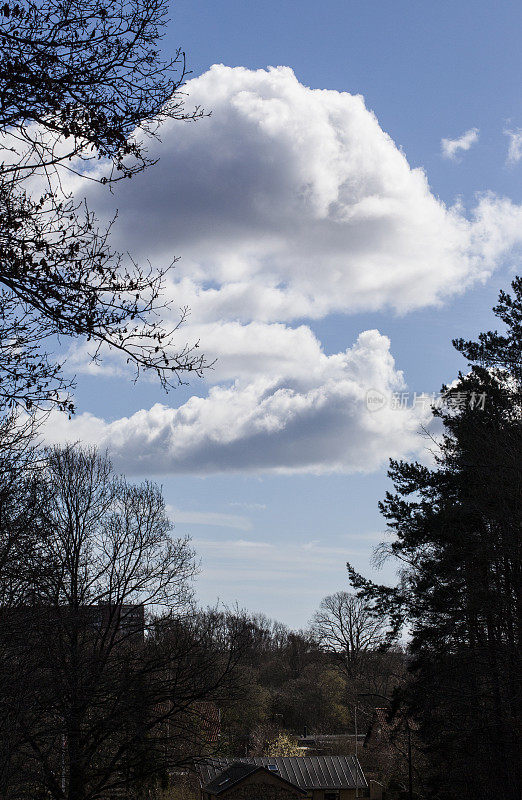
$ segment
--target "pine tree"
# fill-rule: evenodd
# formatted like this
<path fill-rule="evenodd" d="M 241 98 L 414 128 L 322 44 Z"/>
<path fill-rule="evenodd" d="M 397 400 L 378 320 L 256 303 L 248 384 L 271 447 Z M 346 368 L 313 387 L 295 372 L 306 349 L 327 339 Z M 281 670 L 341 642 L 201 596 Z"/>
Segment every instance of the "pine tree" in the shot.
<path fill-rule="evenodd" d="M 372 602 L 377 612 L 388 615 L 394 635 L 406 624 L 411 632 L 410 681 L 396 705 L 405 705 L 417 721 L 432 766 L 425 791 L 430 798 L 483 797 L 515 800 L 521 796 L 518 760 L 521 720 L 520 669 L 521 610 L 520 537 L 522 514 L 522 278 L 513 281 L 513 295 L 502 292 L 493 313 L 505 324 L 505 332 L 491 331 L 480 335 L 477 341 L 454 340 L 453 345 L 467 358 L 470 368 L 450 389 L 444 386 L 445 404 L 434 412 L 440 419 L 444 432 L 435 455 L 436 466 L 392 461 L 389 473 L 395 488 L 379 506 L 395 539 L 384 549 L 401 563 L 399 584 L 392 588 L 371 583 L 348 566 L 351 581 L 363 598 Z"/>

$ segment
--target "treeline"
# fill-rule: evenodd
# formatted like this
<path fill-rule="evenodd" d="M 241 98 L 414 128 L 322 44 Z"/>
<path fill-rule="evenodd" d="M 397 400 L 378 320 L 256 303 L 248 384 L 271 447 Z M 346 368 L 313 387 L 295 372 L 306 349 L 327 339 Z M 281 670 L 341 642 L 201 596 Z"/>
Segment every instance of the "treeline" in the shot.
<path fill-rule="evenodd" d="M 110 461 L 93 450 L 72 445 L 40 451 L 28 432 L 6 426 L 0 464 L 0 712 L 5 723 L 0 733 L 0 795 L 8 800 L 50 799 L 86 800 L 120 794 L 128 798 L 159 797 L 162 789 L 175 789 L 181 770 L 204 756 L 336 754 L 358 754 L 369 771 L 384 779 L 403 778 L 408 768 L 398 735 L 391 767 L 388 752 L 362 753 L 363 741 L 377 707 L 404 683 L 407 655 L 400 647 L 389 645 L 384 624 L 369 609 L 367 603 L 344 591 L 325 597 L 306 631 L 293 631 L 262 616 L 235 610 L 197 608 L 192 592 L 197 563 L 188 538 L 175 538 L 160 489 L 149 481 L 134 485 L 113 471 Z M 299 739 L 326 735 L 320 746 Z"/>
<path fill-rule="evenodd" d="M 192 587 L 198 565 L 188 539 L 174 536 L 160 489 L 148 481 L 134 485 L 113 471 L 110 460 L 93 450 L 70 445 L 41 451 L 28 433 L 6 425 L 0 449 L 0 711 L 4 723 L 0 732 L 0 795 L 7 800 L 89 800 L 101 797 L 159 797 L 162 789 L 175 788 L 181 771 L 199 758 L 214 755 L 303 755 L 297 739 L 307 734 L 340 737 L 326 752 L 355 753 L 355 734 L 366 732 L 375 704 L 403 681 L 406 655 L 398 648 L 385 647 L 385 629 L 369 612 L 366 604 L 343 591 L 324 598 L 308 631 L 295 632 L 262 616 L 234 610 L 197 608 Z"/>
<path fill-rule="evenodd" d="M 333 742 L 333 752 L 342 748 L 345 754 L 355 753 L 355 709 L 358 709 L 359 738 L 361 742 L 368 728 L 375 705 L 382 704 L 382 696 L 390 692 L 401 682 L 405 666 L 405 655 L 401 648 L 395 647 L 386 651 L 370 646 L 359 653 L 356 667 L 350 663 L 351 651 L 346 645 L 342 647 L 326 645 L 322 636 L 321 625 L 317 622 L 307 631 L 293 631 L 260 615 L 248 617 L 249 637 L 237 675 L 238 686 L 242 686 L 242 701 L 222 714 L 222 752 L 234 755 L 279 755 L 302 754 L 297 741 L 308 735 L 328 735 L 343 738 L 343 744 Z M 338 593 L 341 597 L 354 602 L 354 598 L 346 593 Z M 346 616 L 342 618 L 348 630 L 349 621 Z"/>
<path fill-rule="evenodd" d="M 175 786 L 181 769 L 209 755 L 302 755 L 298 739 L 308 734 L 334 737 L 319 752 L 353 754 L 361 744 L 376 705 L 404 681 L 405 653 L 386 644 L 384 627 L 358 598 L 341 591 L 324 599 L 307 631 L 296 632 L 264 617 L 234 610 L 197 608 L 192 589 L 197 564 L 188 539 L 174 537 L 160 489 L 150 482 L 135 485 L 113 471 L 109 460 L 92 449 L 69 446 L 40 451 L 26 434 L 1 449 L 0 474 L 0 711 L 4 724 L 0 733 L 0 795 L 8 800 L 44 798 L 86 800 L 118 794 L 130 798 L 158 796 L 162 787 Z"/>

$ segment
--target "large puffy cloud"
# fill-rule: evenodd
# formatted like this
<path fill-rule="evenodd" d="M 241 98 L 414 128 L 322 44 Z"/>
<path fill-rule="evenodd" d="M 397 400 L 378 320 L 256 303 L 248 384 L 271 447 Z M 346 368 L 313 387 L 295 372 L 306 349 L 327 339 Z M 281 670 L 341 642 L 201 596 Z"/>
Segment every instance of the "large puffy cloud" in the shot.
<path fill-rule="evenodd" d="M 390 456 L 402 455 L 418 448 L 417 434 L 421 415 L 417 409 L 395 410 L 389 404 L 373 414 L 366 406 L 366 393 L 371 388 L 387 396 L 404 386 L 403 376 L 396 368 L 389 350 L 390 341 L 376 331 L 366 331 L 360 335 L 354 346 L 342 353 L 325 357 L 316 342 L 315 354 L 310 353 L 307 374 L 299 364 L 300 352 L 295 350 L 295 368 L 288 367 L 273 374 L 212 387 L 207 397 L 192 397 L 179 408 L 169 408 L 160 404 L 110 423 L 89 414 L 81 414 L 70 422 L 59 416 L 53 417 L 48 428 L 49 441 L 80 440 L 108 447 L 118 467 L 130 473 L 157 473 L 162 472 L 204 474 L 229 471 L 278 471 L 283 472 L 368 471 L 378 468 Z"/>
<path fill-rule="evenodd" d="M 212 115 L 193 124 L 167 122 L 160 131 L 161 143 L 153 143 L 151 153 L 160 157 L 160 164 L 130 183 L 116 185 L 114 197 L 99 187 L 90 188 L 91 206 L 109 214 L 118 206 L 120 218 L 114 230 L 119 246 L 137 256 L 162 265 L 181 255 L 168 292 L 177 303 L 190 305 L 195 321 L 203 322 L 227 319 L 277 321 L 322 317 L 331 312 L 393 307 L 402 311 L 434 303 L 487 275 L 522 237 L 522 208 L 490 195 L 482 197 L 468 218 L 459 206 L 449 208 L 431 193 L 424 171 L 410 168 L 407 158 L 380 126 L 360 95 L 305 88 L 288 67 L 254 71 L 217 65 L 186 85 L 190 101 L 212 111 Z"/>
<path fill-rule="evenodd" d="M 388 396 L 403 385 L 402 375 L 396 370 L 386 337 L 367 330 L 347 351 L 327 356 L 308 325 L 290 326 L 296 320 L 322 318 L 330 313 L 390 307 L 403 311 L 435 303 L 489 274 L 522 238 L 522 208 L 489 193 L 482 196 L 469 216 L 459 204 L 449 208 L 432 194 L 423 170 L 410 168 L 406 157 L 383 130 L 361 96 L 306 88 L 287 67 L 255 71 L 218 65 L 187 84 L 189 101 L 213 112 L 195 124 L 165 123 L 150 149 L 161 163 L 131 181 L 115 185 L 113 195 L 95 184 L 87 184 L 89 205 L 109 218 L 117 207 L 120 213 L 113 231 L 116 246 L 162 267 L 179 254 L 181 259 L 167 281 L 166 293 L 175 306 L 190 306 L 192 314 L 183 334 L 188 343 L 200 339 L 205 354 L 217 364 L 207 373 L 208 397 L 192 397 L 177 409 L 159 404 L 110 423 L 85 413 L 69 423 L 56 419 L 48 430 L 52 440 L 79 439 L 108 447 L 119 466 L 130 472 L 213 473 L 227 471 L 284 471 L 373 470 L 392 456 L 401 456 L 418 449 L 419 410 L 392 411 L 388 406 L 371 415 L 365 405 L 365 392 L 372 387 Z M 74 350 L 68 366 L 98 373 L 101 367 L 86 362 L 86 346 Z M 126 367 L 117 359 L 107 363 L 116 375 Z"/>
<path fill-rule="evenodd" d="M 308 326 L 302 325 L 293 328 L 281 323 L 252 322 L 244 325 L 237 321 L 216 322 L 206 323 L 187 323 L 182 329 L 183 341 L 203 343 L 207 363 L 213 364 L 205 373 L 205 379 L 210 384 L 239 379 L 243 381 L 252 380 L 264 375 L 279 378 L 292 378 L 319 372 L 328 364 L 332 365 L 336 361 L 335 357 L 328 358 L 323 352 L 319 341 Z M 93 375 L 106 375 L 129 376 L 124 357 L 104 351 L 102 361 L 92 361 L 88 354 L 93 350 L 91 343 L 76 343 L 68 353 L 67 368 L 74 373 L 81 372 Z"/>

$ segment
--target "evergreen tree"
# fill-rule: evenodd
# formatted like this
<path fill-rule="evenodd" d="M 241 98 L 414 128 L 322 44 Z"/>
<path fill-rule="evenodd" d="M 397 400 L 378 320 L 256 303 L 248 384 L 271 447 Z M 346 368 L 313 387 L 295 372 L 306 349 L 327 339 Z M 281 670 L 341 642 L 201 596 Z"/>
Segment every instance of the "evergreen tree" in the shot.
<path fill-rule="evenodd" d="M 493 313 L 505 324 L 505 332 L 491 331 L 480 335 L 477 341 L 455 340 L 454 347 L 467 358 L 470 368 L 450 389 L 444 386 L 445 404 L 434 412 L 443 425 L 443 435 L 435 455 L 435 466 L 392 461 L 389 473 L 396 489 L 379 505 L 395 540 L 384 547 L 387 554 L 401 560 L 399 585 L 392 588 L 371 583 L 348 566 L 351 582 L 379 613 L 387 615 L 395 635 L 407 623 L 411 632 L 410 681 L 396 705 L 406 706 L 419 725 L 431 766 L 425 793 L 430 797 L 499 798 L 513 800 L 520 797 L 519 751 L 521 710 L 520 681 L 520 629 L 521 617 L 520 536 L 522 506 L 522 278 L 512 283 L 513 295 L 502 292 Z"/>

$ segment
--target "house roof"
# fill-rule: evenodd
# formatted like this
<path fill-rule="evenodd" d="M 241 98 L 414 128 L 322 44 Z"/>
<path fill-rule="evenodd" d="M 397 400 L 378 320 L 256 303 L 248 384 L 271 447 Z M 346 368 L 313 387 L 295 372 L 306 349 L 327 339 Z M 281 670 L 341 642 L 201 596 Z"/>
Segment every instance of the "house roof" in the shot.
<path fill-rule="evenodd" d="M 263 757 L 232 759 L 209 759 L 199 765 L 200 776 L 203 784 L 208 784 L 231 766 L 238 763 L 251 766 L 262 767 L 279 776 L 288 782 L 306 790 L 321 789 L 364 788 L 368 785 L 356 756 L 289 756 L 287 757 Z"/>
<path fill-rule="evenodd" d="M 255 772 L 260 768 L 255 765 L 242 764 L 241 762 L 235 762 L 223 771 L 217 774 L 204 788 L 209 792 L 215 794 L 219 794 L 234 785 L 253 772 Z"/>
<path fill-rule="evenodd" d="M 269 774 L 275 774 L 280 781 L 284 783 L 290 783 L 277 772 L 260 765 L 244 763 L 240 761 L 235 761 L 223 771 L 218 773 L 210 782 L 205 785 L 205 791 L 211 794 L 218 795 L 228 790 L 239 783 L 245 778 L 250 775 L 259 772 Z M 304 791 L 294 784 L 291 784 L 293 788 L 304 793 Z"/>

